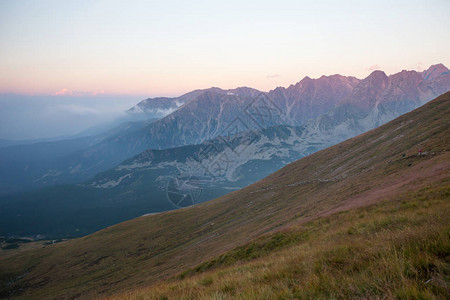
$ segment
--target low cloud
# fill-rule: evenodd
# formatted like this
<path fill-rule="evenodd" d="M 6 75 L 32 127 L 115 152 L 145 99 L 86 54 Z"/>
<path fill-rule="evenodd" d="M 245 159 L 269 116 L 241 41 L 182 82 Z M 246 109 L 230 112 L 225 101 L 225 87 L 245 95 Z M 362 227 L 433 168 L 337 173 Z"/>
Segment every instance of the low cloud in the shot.
<path fill-rule="evenodd" d="M 66 93 L 55 96 L 43 95 L 32 96 L 0 94 L 0 138 L 19 140 L 22 139 L 31 139 L 48 138 L 58 136 L 66 136 L 76 134 L 92 126 L 111 122 L 126 115 L 125 111 L 137 103 L 140 99 L 134 96 L 123 96 L 111 95 L 93 96 L 93 93 L 89 93 L 90 96 L 81 97 L 70 96 Z"/>
<path fill-rule="evenodd" d="M 280 76 L 279 74 L 273 74 L 271 75 L 267 75 L 267 78 L 270 79 L 276 78 Z"/>
<path fill-rule="evenodd" d="M 59 114 L 64 113 L 68 113 L 74 115 L 86 115 L 101 114 L 102 112 L 98 109 L 82 105 L 74 104 L 66 104 L 64 105 L 55 105 L 55 106 L 50 108 L 50 109 L 53 113 L 57 113 Z"/>
<path fill-rule="evenodd" d="M 372 71 L 380 69 L 380 66 L 378 64 L 374 64 L 376 65 L 373 65 L 367 68 L 367 70 Z"/>
<path fill-rule="evenodd" d="M 62 89 L 51 94 L 53 96 L 72 96 L 76 97 L 81 96 L 94 96 L 104 94 L 104 92 L 103 90 L 91 92 L 79 91 L 74 91 L 67 88 L 62 88 Z"/>

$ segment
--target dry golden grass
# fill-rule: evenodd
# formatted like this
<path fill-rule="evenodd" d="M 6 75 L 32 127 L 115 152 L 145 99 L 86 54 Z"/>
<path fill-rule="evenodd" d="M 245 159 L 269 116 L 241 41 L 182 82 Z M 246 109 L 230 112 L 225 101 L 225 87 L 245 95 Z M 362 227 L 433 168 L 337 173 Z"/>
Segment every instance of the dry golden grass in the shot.
<path fill-rule="evenodd" d="M 299 234 L 309 237 L 303 241 L 268 252 L 258 258 L 248 260 L 245 254 L 231 265 L 218 267 L 204 272 L 197 272 L 183 279 L 179 276 L 168 281 L 151 287 L 117 295 L 108 299 L 230 299 L 234 298 L 251 299 L 355 299 L 445 299 L 449 297 L 450 255 L 450 224 L 448 214 L 450 210 L 450 182 L 447 180 L 415 192 L 407 193 L 371 206 L 341 213 L 309 222 L 281 233 L 287 236 L 295 236 Z"/>

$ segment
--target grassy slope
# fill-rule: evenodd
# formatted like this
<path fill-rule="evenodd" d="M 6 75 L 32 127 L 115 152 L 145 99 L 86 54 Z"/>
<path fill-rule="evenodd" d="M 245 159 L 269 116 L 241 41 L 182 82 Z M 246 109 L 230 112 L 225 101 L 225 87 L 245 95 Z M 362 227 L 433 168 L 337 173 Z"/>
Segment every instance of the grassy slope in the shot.
<path fill-rule="evenodd" d="M 26 251 L 0 260 L 3 295 L 13 292 L 20 297 L 59 298 L 77 295 L 87 297 L 113 293 L 148 285 L 178 274 L 188 275 L 197 271 L 211 269 L 206 277 L 202 274 L 138 292 L 134 296 L 157 294 L 183 296 L 198 292 L 206 297 L 215 293 L 230 294 L 245 293 L 256 298 L 266 295 L 291 296 L 304 290 L 305 285 L 312 288 L 304 292 L 338 297 L 403 293 L 443 293 L 440 287 L 448 282 L 448 242 L 449 222 L 447 217 L 450 156 L 450 92 L 428 104 L 379 128 L 295 162 L 255 184 L 212 201 L 184 209 L 136 219 L 108 228 L 86 237 L 49 246 L 40 250 Z M 410 275 L 406 270 L 401 277 L 390 276 L 391 267 L 405 268 L 404 260 L 412 267 L 411 272 L 421 273 L 409 281 L 405 291 L 399 290 L 400 282 Z M 423 272 L 414 264 L 415 260 L 434 264 Z M 419 284 L 425 276 L 431 279 L 430 291 L 425 291 Z M 5 283 L 9 279 L 27 272 L 26 276 L 10 286 Z M 257 259 L 237 266 L 229 265 L 234 261 L 246 261 L 251 258 Z M 428 151 L 427 155 L 417 156 L 418 147 Z M 252 249 L 252 241 L 263 245 Z M 335 273 L 339 275 L 331 280 L 329 275 Z M 220 261 L 220 255 L 227 258 Z"/>
<path fill-rule="evenodd" d="M 450 296 L 448 288 L 450 272 L 449 256 L 450 250 L 448 212 L 450 208 L 450 181 L 447 179 L 414 192 L 408 192 L 367 207 L 351 210 L 314 220 L 258 239 L 187 271 L 168 281 L 146 288 L 120 294 L 109 298 L 113 300 L 118 299 L 225 299 L 237 297 L 247 299 L 327 299 L 333 298 L 348 299 L 362 298 L 433 299 L 439 298 L 446 299 Z"/>

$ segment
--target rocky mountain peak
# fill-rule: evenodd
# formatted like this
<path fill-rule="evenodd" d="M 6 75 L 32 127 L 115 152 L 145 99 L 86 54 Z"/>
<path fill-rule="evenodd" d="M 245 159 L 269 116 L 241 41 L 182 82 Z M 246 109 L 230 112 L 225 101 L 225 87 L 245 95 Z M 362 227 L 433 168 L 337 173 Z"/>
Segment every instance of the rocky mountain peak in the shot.
<path fill-rule="evenodd" d="M 420 73 L 419 73 L 415 71 L 410 71 L 404 70 L 400 72 L 389 76 L 389 83 L 391 86 L 394 85 L 413 86 L 417 86 L 423 79 Z"/>
<path fill-rule="evenodd" d="M 422 73 L 425 80 L 430 80 L 434 79 L 439 76 L 445 73 L 449 72 L 449 70 L 446 66 L 441 63 L 438 64 L 434 65 L 433 65 L 425 71 Z"/>
<path fill-rule="evenodd" d="M 388 77 L 384 71 L 379 70 L 375 70 L 366 78 L 361 81 L 364 82 L 374 85 L 378 88 L 383 88 L 384 85 L 385 87 L 388 81 Z"/>

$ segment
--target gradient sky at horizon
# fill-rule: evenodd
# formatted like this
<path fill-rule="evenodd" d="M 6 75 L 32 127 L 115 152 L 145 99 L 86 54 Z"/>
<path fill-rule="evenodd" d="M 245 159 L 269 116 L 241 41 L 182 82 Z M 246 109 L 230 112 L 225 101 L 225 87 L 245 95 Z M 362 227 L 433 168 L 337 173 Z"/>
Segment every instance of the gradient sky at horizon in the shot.
<path fill-rule="evenodd" d="M 239 86 L 250 86 L 265 91 L 297 82 L 306 75 L 313 77 L 338 73 L 362 78 L 378 67 L 389 74 L 405 69 L 422 70 L 435 63 L 443 63 L 450 68 L 450 38 L 450 0 L 414 1 L 235 1 L 179 1 L 175 0 L 155 1 L 72 1 L 0 1 L 0 93 L 36 94 L 47 95 L 55 94 L 92 95 L 96 93 L 153 96 L 175 96 L 194 89 L 211 87 L 232 88 Z"/>

